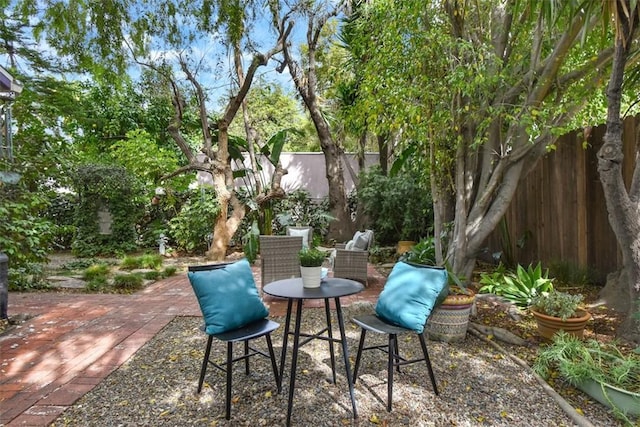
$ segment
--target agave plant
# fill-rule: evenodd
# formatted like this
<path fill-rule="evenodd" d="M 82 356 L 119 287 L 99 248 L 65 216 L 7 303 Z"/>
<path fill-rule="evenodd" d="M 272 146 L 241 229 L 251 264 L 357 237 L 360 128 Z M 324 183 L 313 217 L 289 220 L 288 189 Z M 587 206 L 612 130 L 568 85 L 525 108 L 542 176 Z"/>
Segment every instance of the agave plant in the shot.
<path fill-rule="evenodd" d="M 502 297 L 512 302 L 520 308 L 525 308 L 529 307 L 534 299 L 539 296 L 553 291 L 553 279 L 548 278 L 548 269 L 543 272 L 540 262 L 534 267 L 530 264 L 526 269 L 520 265 L 518 265 L 515 272 L 506 271 L 501 264 L 493 273 L 482 273 L 480 281 L 481 287 L 479 292 L 484 293 L 492 293 Z"/>

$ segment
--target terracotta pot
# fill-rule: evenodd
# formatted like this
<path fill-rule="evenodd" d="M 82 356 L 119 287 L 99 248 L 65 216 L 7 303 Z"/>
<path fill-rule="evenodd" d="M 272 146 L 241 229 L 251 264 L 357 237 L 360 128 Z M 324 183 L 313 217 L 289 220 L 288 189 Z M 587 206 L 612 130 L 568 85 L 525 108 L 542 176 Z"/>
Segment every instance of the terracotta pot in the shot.
<path fill-rule="evenodd" d="M 414 246 L 416 245 L 416 241 L 412 241 L 400 240 L 397 245 L 397 254 L 399 255 L 403 254 L 408 251 Z"/>
<path fill-rule="evenodd" d="M 538 333 L 543 339 L 551 340 L 554 334 L 559 330 L 563 330 L 566 332 L 579 338 L 583 337 L 584 328 L 591 317 L 590 313 L 583 310 L 578 311 L 579 317 L 569 318 L 564 321 L 560 318 L 551 316 L 531 310 L 531 312 L 537 321 L 538 329 Z"/>

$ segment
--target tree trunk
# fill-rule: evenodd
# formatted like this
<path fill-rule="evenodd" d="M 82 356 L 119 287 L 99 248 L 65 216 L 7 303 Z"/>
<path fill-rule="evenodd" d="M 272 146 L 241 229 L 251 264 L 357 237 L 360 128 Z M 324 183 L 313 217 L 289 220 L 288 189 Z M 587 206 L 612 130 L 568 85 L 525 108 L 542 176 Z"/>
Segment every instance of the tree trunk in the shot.
<path fill-rule="evenodd" d="M 616 39 L 612 69 L 607 94 L 607 128 L 604 138 L 604 143 L 598 152 L 598 169 L 604 192 L 610 224 L 616 236 L 623 257 L 623 266 L 620 272 L 609 276 L 607 283 L 601 294 L 612 308 L 626 313 L 627 317 L 617 332 L 618 336 L 640 344 L 640 320 L 634 316 L 640 311 L 640 173 L 638 173 L 638 155 L 636 155 L 636 173 L 629 193 L 627 192 L 622 173 L 623 156 L 622 137 L 622 121 L 620 116 L 621 100 L 621 92 L 629 44 L 635 31 L 634 25 L 637 18 L 637 8 L 630 19 L 623 11 L 619 15 L 619 33 Z"/>
<path fill-rule="evenodd" d="M 332 137 L 330 126 L 323 114 L 318 100 L 317 67 L 316 56 L 322 29 L 328 20 L 343 12 L 347 2 L 339 4 L 324 14 L 319 14 L 315 11 L 306 10 L 308 25 L 307 30 L 306 63 L 303 68 L 293 57 L 289 49 L 289 43 L 285 41 L 293 25 L 287 14 L 281 21 L 278 17 L 278 9 L 272 11 L 277 22 L 273 22 L 283 41 L 283 50 L 284 62 L 290 73 L 297 91 L 303 100 L 308 110 L 317 132 L 321 147 L 325 157 L 326 175 L 328 182 L 328 196 L 330 213 L 336 218 L 329 225 L 328 238 L 344 241 L 352 236 L 354 226 L 349 212 L 344 182 L 343 149 Z"/>

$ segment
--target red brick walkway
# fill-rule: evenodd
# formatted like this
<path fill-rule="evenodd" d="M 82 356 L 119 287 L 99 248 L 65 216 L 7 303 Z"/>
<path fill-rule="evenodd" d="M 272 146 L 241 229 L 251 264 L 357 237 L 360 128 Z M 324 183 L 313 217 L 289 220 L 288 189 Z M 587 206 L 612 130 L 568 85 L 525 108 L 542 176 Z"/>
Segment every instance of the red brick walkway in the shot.
<path fill-rule="evenodd" d="M 181 274 L 156 283 L 133 295 L 62 293 L 9 293 L 9 316 L 24 312 L 34 317 L 0 337 L 0 426 L 47 426 L 65 410 L 112 372 L 116 370 L 176 316 L 202 316 L 185 274 Z M 345 306 L 355 301 L 375 301 L 383 285 L 384 279 L 374 268 L 369 266 L 369 285 L 364 292 L 344 299 Z M 285 315 L 286 302 L 265 297 L 272 316 Z M 305 307 L 322 306 L 323 301 L 305 301 Z M 254 275 L 259 282 L 259 269 L 254 269 Z"/>

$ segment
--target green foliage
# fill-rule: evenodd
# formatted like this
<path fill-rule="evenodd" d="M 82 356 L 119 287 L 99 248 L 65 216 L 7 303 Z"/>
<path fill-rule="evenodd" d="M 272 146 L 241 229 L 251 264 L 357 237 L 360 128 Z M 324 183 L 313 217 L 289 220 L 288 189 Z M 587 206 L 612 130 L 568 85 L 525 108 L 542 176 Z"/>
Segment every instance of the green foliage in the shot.
<path fill-rule="evenodd" d="M 557 281 L 575 286 L 582 286 L 597 283 L 597 273 L 588 267 L 581 267 L 572 262 L 564 261 L 555 261 L 548 266 L 551 273 Z"/>
<path fill-rule="evenodd" d="M 159 254 L 145 254 L 140 257 L 140 264 L 141 268 L 157 269 L 162 266 L 163 261 L 163 257 Z"/>
<path fill-rule="evenodd" d="M 11 188 L 7 185 L 0 183 L 0 218 L 5 219 L 0 222 L 0 250 L 10 258 L 12 266 L 23 266 L 31 263 L 44 261 L 48 253 L 48 248 L 51 242 L 54 227 L 51 222 L 41 216 L 47 205 L 43 194 L 27 192 L 18 187 Z"/>
<path fill-rule="evenodd" d="M 546 315 L 561 318 L 563 321 L 569 318 L 576 317 L 578 309 L 583 300 L 583 295 L 579 294 L 575 295 L 559 291 L 551 291 L 537 296 L 531 300 L 531 308 L 536 311 Z"/>
<path fill-rule="evenodd" d="M 401 255 L 400 260 L 407 262 L 424 265 L 429 265 L 433 266 L 436 265 L 436 256 L 435 243 L 433 237 L 422 239 L 408 251 Z"/>
<path fill-rule="evenodd" d="M 74 185 L 79 196 L 79 200 L 76 212 L 76 221 L 77 233 L 72 246 L 73 253 L 78 256 L 89 256 L 115 254 L 126 252 L 130 252 L 136 248 L 136 233 L 135 226 L 141 215 L 140 203 L 141 189 L 136 180 L 121 167 L 116 167 L 100 165 L 87 165 L 77 169 L 74 178 Z M 112 220 L 111 229 L 111 234 L 100 234 L 99 225 L 99 211 L 106 208 L 110 212 Z"/>
<path fill-rule="evenodd" d="M 175 266 L 166 266 L 163 271 L 163 275 L 164 277 L 168 277 L 172 276 L 176 273 L 177 269 Z"/>
<path fill-rule="evenodd" d="M 310 248 L 303 248 L 299 253 L 300 266 L 304 267 L 318 267 L 322 265 L 327 256 L 325 252 L 320 250 L 316 248 L 308 247 Z"/>
<path fill-rule="evenodd" d="M 288 194 L 286 198 L 274 202 L 273 209 L 275 216 L 273 223 L 273 234 L 284 234 L 287 226 L 294 226 L 298 224 L 312 226 L 314 231 L 314 237 L 318 235 L 323 242 L 327 235 L 330 222 L 335 219 L 330 213 L 327 199 L 320 201 L 314 201 L 306 190 L 299 189 Z"/>
<path fill-rule="evenodd" d="M 140 260 L 138 257 L 134 256 L 126 256 L 121 260 L 120 265 L 120 269 L 125 270 L 131 270 L 135 269 L 140 268 Z"/>
<path fill-rule="evenodd" d="M 142 181 L 152 191 L 161 181 L 161 177 L 179 168 L 181 159 L 172 147 L 165 147 L 161 145 L 145 130 L 136 129 L 128 131 L 123 139 L 114 143 L 111 147 L 112 155 L 118 163 L 126 168 L 129 173 Z M 192 175 L 182 175 L 178 178 L 173 178 L 170 183 L 174 188 L 185 189 L 192 179 Z"/>
<path fill-rule="evenodd" d="M 153 281 L 163 278 L 163 274 L 161 271 L 151 270 L 153 271 L 149 271 L 145 272 L 143 276 L 145 280 L 155 280 Z"/>
<path fill-rule="evenodd" d="M 124 256 L 120 262 L 120 267 L 122 270 L 145 269 L 157 269 L 162 266 L 163 261 L 163 257 L 158 254 L 146 254 L 139 256 Z"/>
<path fill-rule="evenodd" d="M 104 292 L 109 288 L 108 279 L 106 276 L 96 276 L 86 283 L 85 288 L 86 292 Z"/>
<path fill-rule="evenodd" d="M 208 249 L 209 236 L 213 233 L 213 225 L 215 221 L 220 213 L 220 207 L 216 198 L 215 191 L 211 188 L 203 187 L 191 193 L 191 197 L 183 206 L 179 214 L 170 220 L 169 225 L 171 235 L 178 247 L 189 252 L 202 252 Z"/>
<path fill-rule="evenodd" d="M 110 271 L 110 267 L 106 264 L 101 263 L 99 264 L 94 264 L 88 267 L 83 273 L 83 279 L 89 281 L 94 281 L 95 279 L 102 278 L 106 279 Z"/>
<path fill-rule="evenodd" d="M 55 192 L 49 203 L 44 216 L 55 226 L 53 229 L 53 244 L 58 250 L 63 249 L 63 250 L 70 249 L 71 247 L 76 230 L 74 223 L 74 219 L 76 206 L 78 200 L 75 194 L 64 192 Z"/>
<path fill-rule="evenodd" d="M 394 243 L 400 240 L 418 240 L 422 237 L 428 235 L 433 223 L 432 201 L 428 184 L 420 181 L 416 175 L 406 172 L 392 177 L 383 175 L 377 166 L 361 174 L 360 181 L 357 192 L 357 196 L 362 208 L 362 213 L 370 219 L 372 228 L 376 231 L 376 240 L 384 244 Z"/>
<path fill-rule="evenodd" d="M 72 261 L 63 264 L 61 267 L 64 270 L 70 271 L 79 270 L 83 270 L 88 268 L 96 264 L 113 265 L 117 264 L 112 260 L 108 260 L 96 258 L 85 258 L 81 259 L 75 259 Z"/>
<path fill-rule="evenodd" d="M 563 331 L 560 331 L 554 335 L 552 344 L 540 349 L 533 367 L 534 371 L 544 378 L 549 378 L 554 370 L 558 371 L 562 377 L 575 386 L 588 379 L 604 382 L 610 385 L 635 393 L 640 393 L 640 355 L 632 353 L 627 354 L 623 353 L 615 342 L 609 343 L 604 343 L 591 339 L 585 341 Z"/>
<path fill-rule="evenodd" d="M 113 277 L 113 286 L 115 290 L 120 291 L 128 292 L 138 290 L 142 288 L 143 283 L 143 279 L 142 275 L 138 274 L 120 274 Z"/>
<path fill-rule="evenodd" d="M 553 279 L 548 278 L 548 270 L 543 273 L 540 262 L 534 267 L 530 264 L 527 269 L 518 264 L 515 272 L 507 271 L 501 263 L 496 270 L 491 273 L 481 273 L 480 284 L 483 285 L 478 291 L 482 293 L 491 293 L 502 297 L 522 308 L 526 308 L 530 306 L 536 298 L 542 295 L 546 295 L 553 291 Z"/>
<path fill-rule="evenodd" d="M 249 263 L 253 264 L 257 258 L 259 245 L 259 237 L 260 233 L 257 221 L 253 221 L 250 230 L 242 236 L 243 248 L 243 252 Z"/>

